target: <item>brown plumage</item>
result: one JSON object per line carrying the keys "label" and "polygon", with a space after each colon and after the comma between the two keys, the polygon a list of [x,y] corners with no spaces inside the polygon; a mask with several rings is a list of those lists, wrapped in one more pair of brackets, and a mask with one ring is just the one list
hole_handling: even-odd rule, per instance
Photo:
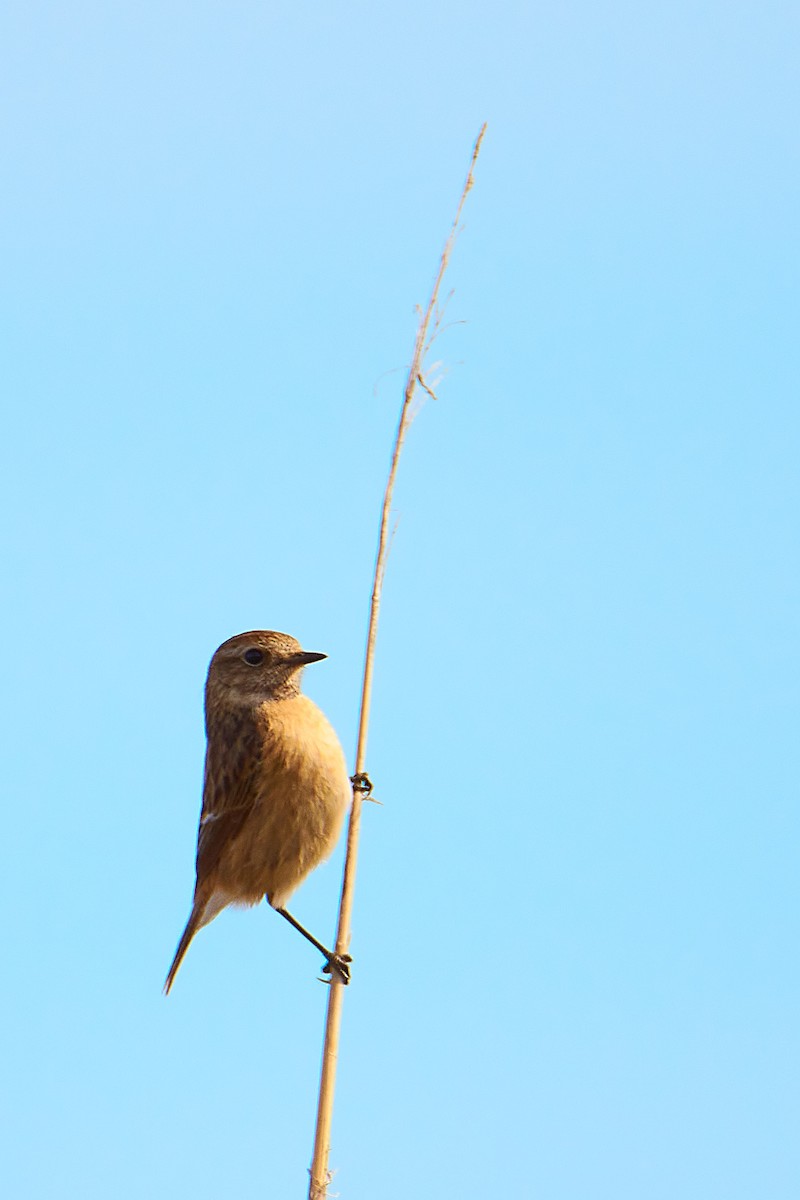
{"label": "brown plumage", "polygon": [[[168,993],[183,958],[196,932],[229,904],[256,905],[265,896],[271,906],[296,925],[283,906],[307,875],[334,850],[351,795],[344,755],[335,733],[320,709],[299,691],[302,668],[326,655],[303,652],[296,639],[278,632],[256,631],[235,636],[221,645],[210,662],[205,697],[207,745],[204,788],[196,857],[197,876],[193,907],[163,989]],[[341,961],[326,950],[332,969],[347,972]],[[297,925],[320,950],[325,948]]]}

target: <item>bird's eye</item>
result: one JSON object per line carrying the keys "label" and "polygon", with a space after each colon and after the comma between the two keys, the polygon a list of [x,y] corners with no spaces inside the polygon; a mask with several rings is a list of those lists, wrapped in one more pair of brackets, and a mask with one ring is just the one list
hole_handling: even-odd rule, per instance
{"label": "bird's eye", "polygon": [[260,665],[264,659],[264,654],[260,649],[252,648],[244,652],[243,657],[244,661],[249,665],[253,666]]}

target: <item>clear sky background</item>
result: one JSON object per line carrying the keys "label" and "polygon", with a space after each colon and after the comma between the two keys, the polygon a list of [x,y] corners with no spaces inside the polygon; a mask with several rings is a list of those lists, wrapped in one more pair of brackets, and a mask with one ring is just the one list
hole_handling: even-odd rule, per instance
{"label": "clear sky background", "polygon": [[[366,808],[331,1160],[342,1200],[516,1195],[536,1200],[794,1200],[799,1193],[798,736],[798,7],[788,3],[417,3],[31,3],[5,5],[2,24],[2,378],[4,903],[0,1184],[14,1199],[302,1198],[310,1159],[325,999],[317,955],[266,908],[224,914],[195,940],[169,1000],[160,989],[190,904],[203,763],[202,689],[209,656],[225,637],[256,626],[286,630],[331,657],[306,672],[306,689],[335,722],[351,762],[379,503],[413,335],[482,120],[490,124],[450,277],[452,327],[436,347],[448,374],[412,428],[395,500],[399,522],[386,583],[368,764],[382,806]],[[293,910],[324,938],[333,932],[342,850],[296,895]]]}

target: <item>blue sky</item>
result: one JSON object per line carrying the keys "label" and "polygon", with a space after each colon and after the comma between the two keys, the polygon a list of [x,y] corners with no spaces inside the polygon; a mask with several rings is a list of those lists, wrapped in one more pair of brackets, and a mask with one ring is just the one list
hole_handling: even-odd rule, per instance
{"label": "blue sky", "polygon": [[[343,1199],[514,1194],[550,1200],[794,1200],[800,1187],[798,1146],[798,270],[797,9],[785,3],[419,5],[127,4],[9,5],[0,19],[2,109],[3,555],[6,985],[0,997],[5,1110],[0,1128],[3,1192],[24,1199],[305,1195],[325,1004],[316,955],[266,909],[223,914],[193,944],[169,1001],[159,991],[189,908],[203,761],[202,688],[209,655],[226,636],[257,626],[288,631],[330,658],[306,673],[306,688],[333,720],[351,760],[379,503],[415,324],[414,305],[425,301],[479,125],[490,124],[450,275],[452,327],[436,346],[448,374],[413,426],[401,471],[381,627],[368,764],[381,804],[365,811],[331,1164]],[[293,910],[324,938],[333,930],[342,850],[296,895]]]}

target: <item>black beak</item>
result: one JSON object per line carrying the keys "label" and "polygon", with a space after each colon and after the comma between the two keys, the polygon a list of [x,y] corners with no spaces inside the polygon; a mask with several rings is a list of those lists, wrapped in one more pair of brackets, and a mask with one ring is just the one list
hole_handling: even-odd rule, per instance
{"label": "black beak", "polygon": [[311,663],[325,659],[327,655],[323,653],[311,652],[300,652],[291,656],[288,661],[298,667],[307,665]]}

